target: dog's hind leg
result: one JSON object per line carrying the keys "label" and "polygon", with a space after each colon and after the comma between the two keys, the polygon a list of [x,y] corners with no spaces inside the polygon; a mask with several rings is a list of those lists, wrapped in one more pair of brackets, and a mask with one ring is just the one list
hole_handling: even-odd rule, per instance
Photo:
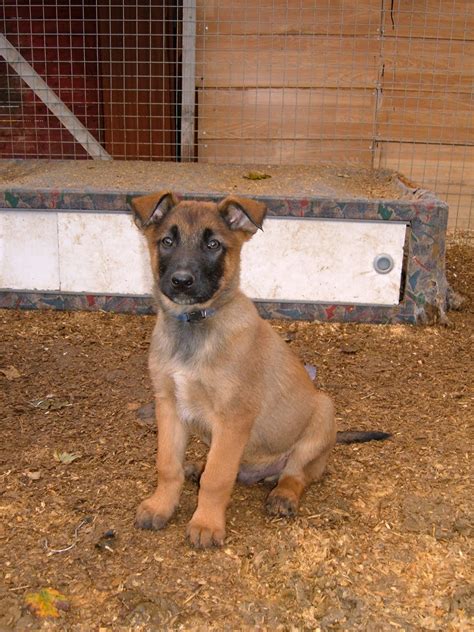
{"label": "dog's hind leg", "polygon": [[266,510],[270,515],[285,516],[291,516],[296,514],[301,496],[306,486],[312,481],[320,478],[324,471],[332,448],[336,441],[336,430],[332,400],[323,393],[317,393],[317,404],[311,420],[302,436],[295,445],[281,474],[276,486],[269,495],[266,502]]}
{"label": "dog's hind leg", "polygon": [[201,476],[204,470],[205,462],[200,461],[196,462],[192,462],[186,461],[184,467],[185,479],[195,484],[199,485]]}

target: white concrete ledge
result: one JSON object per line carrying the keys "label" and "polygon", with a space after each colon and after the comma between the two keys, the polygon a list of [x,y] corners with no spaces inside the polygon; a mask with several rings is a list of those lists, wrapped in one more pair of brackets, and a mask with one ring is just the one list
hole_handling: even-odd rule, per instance
{"label": "white concrete ledge", "polygon": [[[249,296],[258,300],[339,303],[388,306],[398,305],[406,228],[403,222],[352,221],[269,217],[265,223],[263,232],[259,232],[244,248],[242,267],[242,287]],[[20,290],[54,291],[138,295],[150,294],[152,284],[148,256],[144,240],[134,225],[130,215],[94,212],[66,211],[27,211],[13,210],[0,213],[0,288]],[[372,264],[378,254],[388,254],[393,260],[393,269],[387,274],[378,273]]]}

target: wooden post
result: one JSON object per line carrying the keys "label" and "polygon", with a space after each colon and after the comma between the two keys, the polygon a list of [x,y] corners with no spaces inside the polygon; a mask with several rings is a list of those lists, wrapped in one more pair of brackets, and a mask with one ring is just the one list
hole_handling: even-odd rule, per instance
{"label": "wooden post", "polygon": [[195,144],[194,140],[195,130],[195,55],[196,33],[196,0],[184,0],[183,7],[182,48],[182,90],[181,113],[181,161],[186,162],[193,161],[195,157]]}

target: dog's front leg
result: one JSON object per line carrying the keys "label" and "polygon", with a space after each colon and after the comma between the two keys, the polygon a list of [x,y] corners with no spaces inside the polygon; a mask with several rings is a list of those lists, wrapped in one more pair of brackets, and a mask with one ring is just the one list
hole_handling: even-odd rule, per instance
{"label": "dog's front leg", "polygon": [[187,532],[189,538],[194,547],[205,548],[215,545],[219,546],[223,545],[225,534],[225,513],[237,475],[243,452],[249,436],[249,431],[242,428],[241,421],[234,426],[225,427],[220,423],[214,425],[211,444],[205,468],[200,479],[200,486],[197,509],[188,525]]}
{"label": "dog's front leg", "polygon": [[172,395],[156,399],[156,416],[158,428],[158,441],[157,462],[158,482],[157,487],[153,495],[143,501],[138,507],[136,517],[136,526],[140,528],[158,530],[164,527],[172,515],[178,503],[184,479],[184,470],[183,466],[184,456],[187,440],[187,431],[177,414],[175,401]]}

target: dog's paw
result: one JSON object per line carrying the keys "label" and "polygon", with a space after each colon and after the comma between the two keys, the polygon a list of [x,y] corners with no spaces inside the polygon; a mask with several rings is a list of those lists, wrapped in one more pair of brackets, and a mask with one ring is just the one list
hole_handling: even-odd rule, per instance
{"label": "dog's paw", "polygon": [[151,499],[145,499],[139,506],[136,513],[135,523],[135,527],[143,529],[156,530],[163,529],[166,525],[170,516],[163,515],[159,510],[155,502]]}
{"label": "dog's paw", "polygon": [[265,507],[267,513],[271,516],[288,517],[292,517],[296,515],[298,507],[298,504],[296,500],[283,495],[271,492],[267,498]]}
{"label": "dog's paw", "polygon": [[214,524],[210,522],[202,521],[192,518],[187,527],[187,535],[190,542],[195,548],[209,548],[215,546],[221,546],[224,544],[225,534],[225,525],[218,523]]}

